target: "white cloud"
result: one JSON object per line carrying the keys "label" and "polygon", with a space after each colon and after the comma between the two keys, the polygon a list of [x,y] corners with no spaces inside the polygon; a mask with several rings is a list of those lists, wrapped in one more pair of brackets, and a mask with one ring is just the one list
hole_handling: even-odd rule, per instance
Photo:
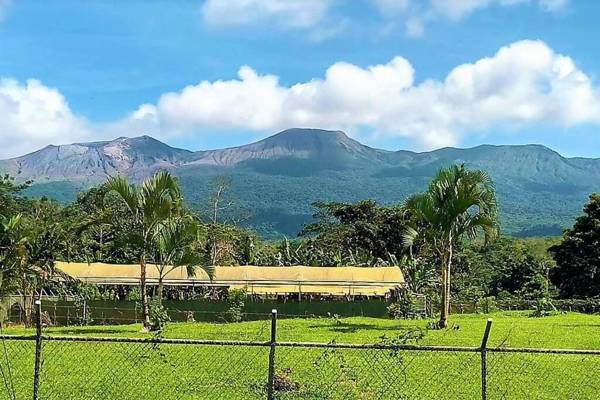
{"label": "white cloud", "polygon": [[456,22],[466,18],[476,12],[492,6],[501,7],[508,7],[520,5],[537,4],[540,9],[547,12],[558,12],[567,7],[569,0],[371,0],[375,6],[385,18],[402,23],[408,36],[416,37],[424,35],[426,23],[431,23],[437,20],[445,20]]}
{"label": "white cloud", "polygon": [[561,10],[567,7],[569,0],[539,0],[540,7],[541,7],[546,10],[552,12],[556,12]]}
{"label": "white cloud", "polygon": [[[203,19],[206,25],[210,27],[251,26],[267,25],[289,30],[302,30],[308,32],[310,39],[320,41],[336,36],[354,25],[359,25],[349,16],[344,14],[345,8],[352,0],[205,0],[201,8]],[[540,10],[547,12],[558,12],[567,7],[571,0],[362,0],[373,5],[380,13],[383,18],[381,31],[388,32],[395,26],[402,26],[408,36],[419,37],[424,35],[427,24],[442,20],[457,22],[468,17],[478,11],[491,7],[507,7],[521,5],[537,5]]]}
{"label": "white cloud", "polygon": [[219,26],[242,25],[260,23],[272,23],[284,27],[298,29],[311,28],[324,21],[333,3],[333,0],[206,0],[202,6],[202,13],[204,21],[211,26]]}
{"label": "white cloud", "polygon": [[87,122],[72,113],[64,97],[55,89],[49,88],[36,80],[29,80],[23,84],[11,79],[1,79],[0,84],[0,157],[15,156],[39,148],[48,144],[58,142],[62,143],[87,139],[91,137]]}
{"label": "white cloud", "polygon": [[503,47],[492,56],[455,67],[441,80],[415,81],[415,70],[404,57],[396,57],[387,63],[364,68],[350,63],[338,62],[329,67],[323,77],[287,86],[281,84],[277,76],[259,73],[247,66],[240,68],[237,79],[200,82],[177,91],[163,94],[155,104],[144,104],[122,120],[107,124],[91,124],[71,111],[65,99],[58,91],[33,80],[21,84],[12,80],[0,80],[0,156],[18,155],[53,142],[62,143],[127,135],[150,134],[162,139],[186,136],[190,138],[239,131],[269,135],[278,130],[296,126],[346,130],[351,133],[366,132],[371,135],[409,138],[421,149],[460,144],[465,136],[484,132],[490,129],[518,130],[543,125],[567,127],[583,124],[600,124],[600,92],[587,75],[578,68],[570,57],[556,53],[543,42],[525,40]]}
{"label": "white cloud", "polygon": [[464,135],[492,128],[516,129],[543,123],[565,126],[586,123],[600,123],[600,95],[588,76],[577,68],[571,58],[556,53],[541,41],[521,41],[502,48],[493,56],[454,68],[443,81],[433,80],[415,84],[413,68],[405,58],[397,57],[386,64],[362,68],[342,61],[329,67],[324,77],[288,86],[281,85],[276,76],[259,74],[248,66],[240,68],[238,79],[211,82],[205,81],[177,92],[164,94],[155,105],[143,105],[126,122],[138,124],[155,134],[193,134],[204,131],[246,130],[266,133],[293,126],[308,126],[356,131],[362,129],[381,135],[413,138],[423,148],[457,144]]}

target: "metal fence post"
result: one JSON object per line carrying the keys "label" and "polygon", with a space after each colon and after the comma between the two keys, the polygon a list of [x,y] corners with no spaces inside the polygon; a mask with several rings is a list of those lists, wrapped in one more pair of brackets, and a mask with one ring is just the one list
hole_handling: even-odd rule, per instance
{"label": "metal fence post", "polygon": [[275,374],[275,362],[276,340],[277,316],[277,310],[273,309],[271,313],[271,327],[270,350],[269,359],[268,382],[267,386],[268,396],[268,400],[275,400],[274,386]]}
{"label": "metal fence post", "polygon": [[38,400],[39,398],[40,373],[42,350],[42,306],[41,300],[35,300],[36,310],[36,331],[35,354],[34,374],[33,391],[33,400]]}
{"label": "metal fence post", "polygon": [[481,378],[482,400],[487,400],[487,344],[489,337],[492,324],[492,319],[488,319],[485,330],[482,340],[480,351],[481,351]]}

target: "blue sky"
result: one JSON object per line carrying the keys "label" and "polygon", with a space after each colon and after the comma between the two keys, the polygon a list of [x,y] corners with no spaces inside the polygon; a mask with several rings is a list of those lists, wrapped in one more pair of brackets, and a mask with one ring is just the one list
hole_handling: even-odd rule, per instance
{"label": "blue sky", "polygon": [[214,148],[241,144],[264,137],[288,127],[301,126],[342,129],[368,145],[393,149],[425,150],[448,145],[466,147],[484,143],[503,144],[543,143],[566,155],[600,157],[600,94],[598,76],[600,61],[599,2],[579,0],[342,0],[72,1],[0,0],[0,157],[16,156],[44,145],[150,134],[173,145],[194,149]]}

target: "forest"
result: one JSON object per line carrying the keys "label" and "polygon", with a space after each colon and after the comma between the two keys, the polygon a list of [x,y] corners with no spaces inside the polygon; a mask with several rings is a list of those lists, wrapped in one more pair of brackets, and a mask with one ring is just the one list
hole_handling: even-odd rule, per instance
{"label": "forest", "polygon": [[[427,191],[413,195],[403,203],[391,206],[382,206],[371,200],[348,203],[331,202],[314,204],[313,222],[304,226],[297,237],[266,241],[234,219],[222,217],[227,209],[235,206],[235,199],[230,195],[231,183],[227,178],[214,179],[202,211],[186,203],[178,179],[163,170],[137,186],[120,177],[80,193],[74,202],[64,205],[47,198],[31,198],[24,195],[31,182],[18,184],[7,174],[0,179],[0,239],[1,295],[6,296],[16,292],[31,294],[51,281],[55,261],[92,262],[140,264],[153,263],[163,267],[186,266],[192,275],[195,268],[202,268],[210,274],[211,266],[247,265],[268,266],[399,266],[408,285],[401,303],[410,308],[414,294],[428,295],[440,310],[442,326],[450,311],[450,301],[489,305],[533,303],[543,312],[556,308],[552,302],[571,301],[596,301],[600,293],[600,274],[595,273],[600,261],[598,242],[600,235],[600,195],[592,194],[588,203],[572,229],[566,230],[563,237],[520,239],[503,235],[498,222],[498,207],[493,183],[485,172],[454,166],[440,170],[432,180]],[[149,300],[142,294],[143,306],[147,311]],[[142,293],[147,293],[142,282]]]}

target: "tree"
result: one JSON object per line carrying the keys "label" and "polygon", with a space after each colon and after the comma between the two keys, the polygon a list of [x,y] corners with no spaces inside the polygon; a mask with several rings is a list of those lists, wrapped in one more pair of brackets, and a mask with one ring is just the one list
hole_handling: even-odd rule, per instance
{"label": "tree", "polygon": [[181,213],[183,200],[178,181],[168,171],[158,171],[154,176],[145,180],[140,186],[132,185],[123,177],[113,177],[107,183],[107,189],[117,193],[121,199],[126,205],[133,218],[136,230],[141,240],[142,246],[140,258],[140,286],[142,305],[143,324],[146,329],[150,329],[151,325],[149,317],[148,299],[146,287],[146,264],[148,255],[152,252],[151,246],[157,234],[157,227],[167,220]]}
{"label": "tree", "polygon": [[430,183],[427,191],[423,193],[414,195],[406,200],[404,208],[413,219],[413,225],[406,228],[403,243],[408,246],[412,245],[418,237],[424,238],[433,249],[439,259],[441,274],[441,305],[439,326],[443,328],[447,326],[447,322],[450,309],[450,278],[454,248],[464,236],[474,240],[482,231],[486,241],[496,236],[498,231],[497,204],[493,182],[485,172],[478,170],[467,170],[464,165],[458,166],[454,165],[440,170]]}
{"label": "tree", "polygon": [[453,263],[453,293],[461,296],[466,299],[475,300],[480,297],[494,296],[498,297],[517,295],[521,299],[533,300],[548,296],[549,292],[546,278],[548,263],[541,255],[535,255],[527,245],[526,241],[508,237],[502,237],[489,244],[483,244],[478,241],[462,246],[457,253]]}
{"label": "tree", "polygon": [[230,178],[221,176],[215,178],[212,184],[212,192],[210,195],[210,223],[208,226],[208,242],[210,258],[210,264],[214,266],[218,263],[220,254],[224,251],[220,246],[221,242],[219,238],[223,233],[227,231],[227,227],[219,223],[219,214],[224,211],[233,206],[233,201],[225,198],[231,188],[232,183]]}
{"label": "tree", "polygon": [[351,255],[363,254],[379,260],[389,260],[392,255],[399,259],[407,250],[402,244],[402,239],[404,228],[407,223],[404,210],[399,207],[381,207],[373,200],[365,200],[352,204],[335,202],[314,204],[318,211],[313,216],[316,222],[305,226],[298,236],[313,237],[317,244],[329,252],[340,252]]}
{"label": "tree", "polygon": [[43,281],[54,271],[55,256],[61,245],[61,231],[56,220],[57,205],[46,200],[39,200],[31,203],[30,215],[18,214],[7,220],[2,221],[0,232],[0,264],[2,276],[2,291],[20,289],[23,297],[23,306],[25,317],[25,324],[30,325],[32,321],[33,306],[36,289],[41,289]]}
{"label": "tree", "polygon": [[589,201],[584,208],[584,214],[578,217],[572,229],[566,231],[560,244],[551,247],[550,251],[557,265],[550,272],[550,279],[557,287],[562,297],[590,297],[600,295],[600,193],[590,195]]}
{"label": "tree", "polygon": [[97,261],[121,264],[129,264],[139,261],[142,247],[140,237],[135,233],[136,225],[126,205],[116,193],[106,194],[110,192],[104,184],[78,194],[77,199],[62,210],[60,218],[69,239],[62,255],[64,261],[93,262]]}
{"label": "tree", "polygon": [[6,294],[19,287],[18,283],[20,276],[18,269],[21,259],[21,255],[27,242],[27,238],[22,233],[22,225],[23,217],[20,213],[9,218],[1,217],[0,230],[0,295]]}
{"label": "tree", "polygon": [[163,282],[165,277],[174,270],[181,267],[185,267],[188,277],[195,276],[198,266],[207,273],[211,280],[214,275],[214,266],[203,266],[203,259],[198,248],[198,237],[199,225],[190,215],[185,216],[172,218],[158,225],[158,233],[155,238],[156,246],[156,259],[159,276],[157,297],[160,305],[162,304],[163,290]]}
{"label": "tree", "polygon": [[30,186],[31,180],[20,184],[16,184],[13,177],[12,177],[7,174],[3,175],[0,175],[0,214],[8,218],[24,210],[23,204],[24,200],[21,196],[22,192]]}

